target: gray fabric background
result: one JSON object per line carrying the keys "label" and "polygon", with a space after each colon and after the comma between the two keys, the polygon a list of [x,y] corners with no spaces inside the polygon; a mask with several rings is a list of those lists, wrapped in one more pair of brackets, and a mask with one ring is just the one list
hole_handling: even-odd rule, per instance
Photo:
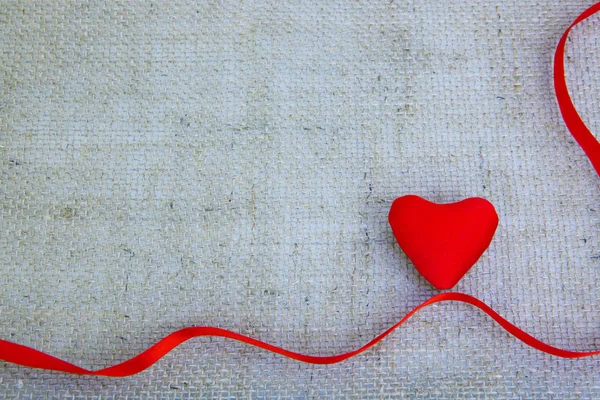
{"label": "gray fabric background", "polygon": [[[411,192],[442,203],[480,195],[495,203],[501,222],[491,248],[455,289],[479,297],[515,324],[550,344],[576,350],[600,349],[600,180],[564,126],[553,95],[551,63],[557,39],[572,20],[593,2],[577,0],[437,1],[378,1],[242,2],[51,2],[1,1],[0,12],[0,337],[40,349],[88,368],[100,368],[130,358],[173,330],[190,325],[216,325],[305,353],[325,355],[348,351],[365,343],[436,292],[420,277],[399,249],[386,220],[393,198]],[[0,363],[0,398],[122,397],[133,398],[246,397],[579,398],[600,397],[600,359],[564,360],[538,353],[512,338],[481,313],[466,305],[445,304],[425,309],[376,348],[341,365],[309,366],[223,339],[198,338],[181,346],[145,373],[123,379],[69,376]],[[575,29],[568,44],[567,75],[574,101],[593,132],[600,132],[600,16]]]}

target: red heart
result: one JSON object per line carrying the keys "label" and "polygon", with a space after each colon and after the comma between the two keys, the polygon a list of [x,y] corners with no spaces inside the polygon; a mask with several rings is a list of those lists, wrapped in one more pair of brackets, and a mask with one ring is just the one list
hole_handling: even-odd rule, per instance
{"label": "red heart", "polygon": [[389,219],[393,233],[402,249],[420,273],[437,289],[451,289],[478,260],[490,244],[498,224],[498,216],[493,205],[483,198],[469,198],[456,203],[444,204],[433,203],[415,195],[408,195],[396,199],[390,208]]}

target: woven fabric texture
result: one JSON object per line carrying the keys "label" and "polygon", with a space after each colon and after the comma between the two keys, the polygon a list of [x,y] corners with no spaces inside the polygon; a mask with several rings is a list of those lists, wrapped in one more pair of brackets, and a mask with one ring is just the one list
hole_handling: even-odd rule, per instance
{"label": "woven fabric texture", "polygon": [[[404,316],[410,309],[437,293],[415,270],[395,242],[386,216],[395,197],[412,193],[437,202],[451,202],[474,196],[487,197],[497,208],[501,223],[489,250],[455,289],[482,299],[509,320],[545,342],[573,350],[600,349],[600,179],[566,129],[557,108],[552,85],[552,57],[560,34],[592,1],[509,0],[505,1],[209,1],[198,4],[179,2],[0,1],[0,338],[34,347],[82,366],[98,369],[132,357],[172,331],[192,324],[224,327],[302,353],[329,355],[356,349]],[[146,372],[124,379],[71,376],[0,363],[0,398],[290,398],[352,397],[357,398],[600,398],[600,359],[564,360],[540,353],[513,339],[481,313],[466,305],[444,304],[428,308],[368,353],[332,367],[307,365],[224,339],[200,338],[185,343]],[[592,132],[600,132],[600,17],[595,16],[574,29],[567,44],[567,76],[573,99]]]}

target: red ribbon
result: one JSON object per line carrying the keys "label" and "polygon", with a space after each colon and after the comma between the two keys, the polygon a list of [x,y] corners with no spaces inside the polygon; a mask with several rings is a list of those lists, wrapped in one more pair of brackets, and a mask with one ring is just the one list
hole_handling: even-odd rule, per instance
{"label": "red ribbon", "polygon": [[[101,370],[91,371],[77,366],[32,348],[0,339],[0,359],[18,365],[75,374],[120,377],[129,376],[140,372],[151,366],[174,348],[186,341],[195,337],[206,336],[224,337],[246,343],[289,358],[308,363],[319,364],[329,364],[338,363],[364,352],[378,343],[400,326],[421,309],[433,304],[446,301],[455,301],[469,304],[483,311],[508,332],[526,344],[545,353],[564,358],[579,358],[600,355],[600,351],[578,352],[561,349],[544,343],[525,332],[502,317],[482,301],[467,294],[449,292],[436,295],[416,307],[397,323],[362,347],[353,351],[333,356],[311,356],[284,349],[232,331],[214,327],[188,327],[172,333],[139,355],[119,364]],[[567,89],[564,70],[564,50],[568,34],[573,27],[600,10],[599,2],[582,13],[563,34],[557,46],[554,63],[554,84],[559,107],[566,125],[591,162],[600,176],[600,144],[586,126],[574,106]]]}
{"label": "red ribbon", "polygon": [[573,27],[594,14],[600,11],[600,3],[596,3],[581,14],[569,27],[562,36],[557,46],[554,61],[554,85],[559,107],[566,125],[575,139],[584,151],[597,172],[600,176],[600,143],[589,130],[579,115],[575,107],[569,94],[565,78],[564,61],[564,52],[567,39],[569,33]]}

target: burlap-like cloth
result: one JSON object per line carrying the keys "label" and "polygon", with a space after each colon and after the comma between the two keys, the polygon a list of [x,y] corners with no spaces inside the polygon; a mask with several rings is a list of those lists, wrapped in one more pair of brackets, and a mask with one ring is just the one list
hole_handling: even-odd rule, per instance
{"label": "burlap-like cloth", "polygon": [[[224,327],[300,352],[325,355],[348,351],[365,343],[437,291],[419,276],[396,243],[386,220],[392,199],[411,192],[441,203],[480,195],[495,203],[501,223],[490,249],[455,289],[480,298],[517,325],[549,344],[575,350],[600,349],[600,180],[564,125],[554,99],[551,61],[559,36],[592,1],[450,1],[382,1],[238,2],[54,2],[1,1],[0,12],[0,337],[45,351],[85,367],[100,368],[132,357],[175,329],[195,324]],[[69,376],[0,363],[0,397],[125,397],[129,398],[254,397],[580,398],[600,396],[600,359],[563,360],[534,351],[511,337],[480,312],[466,305],[444,304],[424,310],[375,349],[339,365],[313,367],[224,339],[196,339],[184,344],[147,371],[126,379]],[[574,101],[592,131],[600,133],[600,16],[575,28],[568,43],[567,74]]]}

